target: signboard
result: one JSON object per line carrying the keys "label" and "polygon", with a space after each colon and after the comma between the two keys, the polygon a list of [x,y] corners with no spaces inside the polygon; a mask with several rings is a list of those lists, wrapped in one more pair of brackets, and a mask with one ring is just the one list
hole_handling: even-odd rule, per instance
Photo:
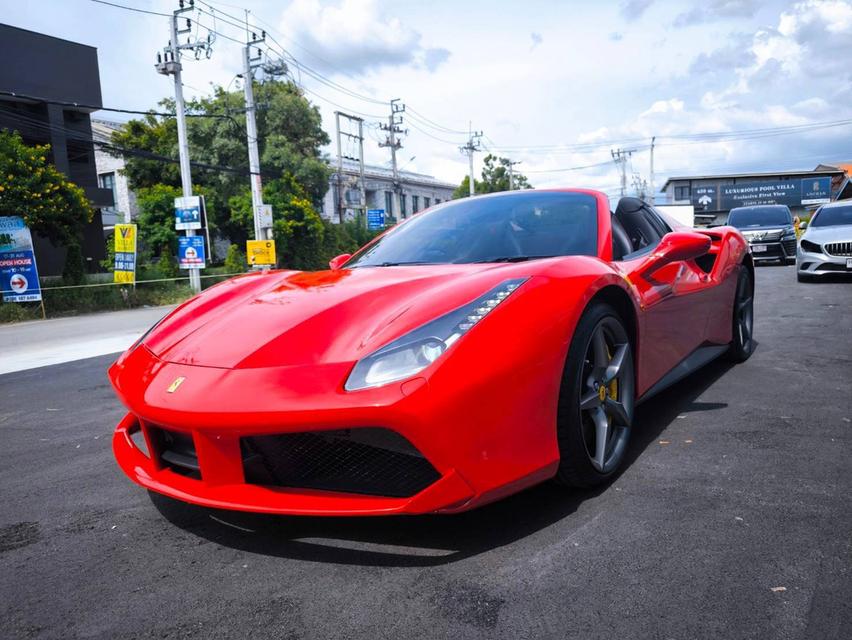
{"label": "signboard", "polygon": [[809,205],[830,203],[831,177],[821,177],[819,178],[804,178],[801,182],[801,205]]}
{"label": "signboard", "polygon": [[369,209],[367,212],[367,226],[369,230],[377,230],[385,228],[385,209]]}
{"label": "signboard", "polygon": [[4,302],[29,302],[42,300],[38,275],[31,234],[21,217],[15,216],[0,217],[0,288]]}
{"label": "signboard", "polygon": [[202,208],[201,199],[198,195],[188,197],[179,197],[174,199],[175,217],[175,230],[202,229]]}
{"label": "signboard", "polygon": [[276,257],[275,244],[274,240],[248,240],[246,254],[249,265],[274,265],[276,262]]}
{"label": "signboard", "polygon": [[728,210],[736,207],[771,204],[778,204],[792,206],[800,205],[800,184],[796,181],[778,181],[776,182],[764,182],[740,183],[720,186],[720,195],[721,209]]}
{"label": "signboard", "polygon": [[259,225],[261,229],[269,228],[273,227],[272,206],[267,204],[256,206],[256,214],[259,221]]}
{"label": "signboard", "polygon": [[204,236],[183,236],[178,238],[179,242],[178,257],[179,267],[182,269],[201,269],[205,268],[205,253]]}
{"label": "signboard", "polygon": [[119,283],[135,283],[136,256],[136,246],[137,228],[135,224],[116,224],[114,228],[114,250],[115,254],[114,263],[114,282]]}
{"label": "signboard", "polygon": [[691,194],[692,199],[692,203],[696,211],[706,210],[711,211],[719,209],[719,202],[718,185],[704,185],[702,186],[693,186]]}

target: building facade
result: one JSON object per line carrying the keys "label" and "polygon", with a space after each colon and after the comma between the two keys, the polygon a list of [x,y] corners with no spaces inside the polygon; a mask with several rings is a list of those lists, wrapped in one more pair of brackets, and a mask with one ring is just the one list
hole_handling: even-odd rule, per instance
{"label": "building facade", "polygon": [[[457,185],[443,182],[429,175],[405,171],[399,171],[401,219],[405,219],[416,213],[436,204],[452,199],[453,192]],[[359,211],[358,205],[360,198],[358,163],[344,159],[342,180],[339,181],[336,172],[331,176],[328,191],[323,201],[322,217],[334,222],[340,222],[341,216],[345,220],[353,220]],[[386,222],[390,224],[396,221],[392,217],[394,194],[394,183],[391,169],[376,165],[365,165],[365,183],[366,209],[384,209]],[[342,182],[343,197],[341,202],[339,182]]]}
{"label": "building facade", "polygon": [[[105,232],[111,231],[116,223],[131,223],[138,215],[138,206],[135,192],[130,189],[127,177],[122,173],[126,163],[123,157],[116,157],[96,145],[95,150],[95,161],[98,183],[101,188],[108,189],[112,192],[114,205],[102,209],[102,221]],[[93,137],[96,142],[110,142],[112,133],[121,129],[124,123],[96,119],[92,119],[92,126]]]}
{"label": "building facade", "polygon": [[[102,106],[97,52],[96,48],[5,25],[0,24],[0,100],[0,129],[18,131],[27,145],[51,144],[50,159],[57,169],[83,189],[94,210],[93,220],[84,227],[81,248],[89,271],[97,271],[99,261],[105,257],[105,245],[101,219],[101,210],[113,206],[113,192],[98,185],[90,113]],[[64,269],[66,248],[54,246],[45,239],[34,235],[34,246],[41,275],[60,275]]]}
{"label": "building facade", "polygon": [[695,210],[695,225],[725,224],[730,209],[737,207],[764,204],[781,204],[789,206],[795,216],[811,212],[822,203],[852,196],[848,175],[844,169],[828,165],[821,165],[812,171],[798,171],[670,177],[661,190],[666,194],[668,204],[676,205],[692,205]]}

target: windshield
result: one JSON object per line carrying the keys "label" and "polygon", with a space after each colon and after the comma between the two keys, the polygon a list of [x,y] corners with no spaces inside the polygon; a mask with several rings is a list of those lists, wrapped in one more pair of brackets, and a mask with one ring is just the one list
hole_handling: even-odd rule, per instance
{"label": "windshield", "polygon": [[779,206],[764,206],[760,207],[748,207],[731,209],[728,220],[728,224],[740,229],[748,227],[771,226],[783,226],[792,224],[792,220],[790,212],[787,207]]}
{"label": "windshield", "polygon": [[852,204],[844,206],[825,207],[819,210],[814,216],[811,222],[810,226],[817,227],[823,227],[839,225],[852,225]]}
{"label": "windshield", "polygon": [[466,198],[440,205],[391,230],[374,244],[356,254],[345,268],[407,264],[430,264],[519,261],[537,258],[568,255],[597,255],[597,203],[594,196],[582,193],[530,191],[476,198]]}

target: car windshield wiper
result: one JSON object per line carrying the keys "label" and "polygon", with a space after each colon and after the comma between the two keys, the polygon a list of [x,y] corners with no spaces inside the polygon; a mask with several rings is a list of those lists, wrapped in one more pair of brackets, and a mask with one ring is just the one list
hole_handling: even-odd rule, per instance
{"label": "car windshield wiper", "polygon": [[361,266],[382,267],[400,266],[419,265],[432,265],[437,263],[425,261],[386,261],[381,263],[375,264],[371,264],[363,265]]}
{"label": "car windshield wiper", "polygon": [[505,256],[491,257],[471,262],[474,263],[503,263],[522,262],[531,260],[551,258],[554,257],[559,257],[554,255],[521,255],[517,256]]}

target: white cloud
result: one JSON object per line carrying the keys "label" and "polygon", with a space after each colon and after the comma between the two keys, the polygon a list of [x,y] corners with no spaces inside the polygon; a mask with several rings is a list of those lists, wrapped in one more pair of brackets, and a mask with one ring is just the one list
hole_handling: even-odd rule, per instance
{"label": "white cloud", "polygon": [[294,35],[296,41],[302,49],[315,54],[322,65],[339,70],[358,73],[384,66],[418,65],[432,71],[449,58],[450,52],[445,49],[424,47],[421,43],[422,37],[420,33],[404,24],[400,18],[384,14],[375,0],[342,0],[335,4],[324,4],[317,0],[295,0],[284,12],[280,21],[281,29]]}

